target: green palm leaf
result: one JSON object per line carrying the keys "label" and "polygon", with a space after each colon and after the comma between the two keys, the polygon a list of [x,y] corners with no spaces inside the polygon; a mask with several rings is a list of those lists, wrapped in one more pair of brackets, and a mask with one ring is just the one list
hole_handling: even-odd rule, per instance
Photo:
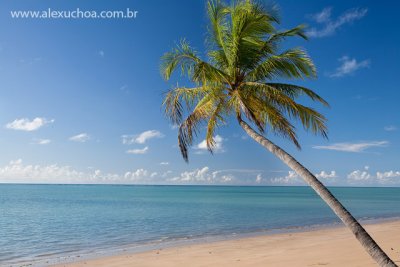
{"label": "green palm leaf", "polygon": [[215,145],[214,137],[218,128],[225,124],[227,118],[233,115],[239,119],[243,117],[256,126],[260,133],[270,132],[289,139],[297,148],[301,148],[292,121],[299,121],[307,131],[327,137],[326,118],[314,109],[303,105],[298,102],[303,96],[328,106],[325,100],[310,89],[300,86],[275,82],[279,78],[301,79],[316,77],[316,69],[312,61],[305,51],[299,48],[293,48],[279,53],[280,43],[290,37],[299,36],[306,39],[303,24],[288,30],[279,31],[275,28],[279,21],[275,9],[266,7],[250,0],[236,0],[230,6],[219,0],[212,0],[207,3],[207,12],[209,20],[207,43],[207,60],[201,59],[196,51],[187,41],[183,40],[171,51],[163,55],[161,62],[161,72],[166,81],[178,70],[196,85],[192,88],[179,87],[166,93],[164,101],[165,112],[174,124],[180,125],[178,136],[179,146],[184,159],[188,160],[188,151],[198,133],[204,129],[206,133],[206,144],[211,153]]}

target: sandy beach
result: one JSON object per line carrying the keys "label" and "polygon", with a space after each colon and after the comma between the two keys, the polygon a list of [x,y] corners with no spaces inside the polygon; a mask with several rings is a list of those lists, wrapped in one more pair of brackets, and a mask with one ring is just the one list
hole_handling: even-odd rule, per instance
{"label": "sandy beach", "polygon": [[[250,266],[254,267],[269,266],[279,267],[288,266],[319,266],[356,267],[377,266],[349,231],[343,227],[334,227],[336,228],[321,229],[303,232],[276,234],[232,240],[183,246],[150,251],[142,253],[112,256],[68,264],[62,264],[57,266],[76,267],[87,266],[121,267],[130,266],[151,267],[155,266],[172,267],[196,267],[217,266],[221,267],[242,266]],[[367,230],[393,260],[400,264],[400,221],[387,222],[365,225]]]}

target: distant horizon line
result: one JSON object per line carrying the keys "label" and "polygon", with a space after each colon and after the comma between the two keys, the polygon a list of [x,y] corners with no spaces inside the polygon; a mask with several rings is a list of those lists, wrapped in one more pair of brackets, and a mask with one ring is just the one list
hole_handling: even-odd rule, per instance
{"label": "distant horizon line", "polygon": [[[166,186],[183,187],[187,186],[188,187],[305,187],[312,188],[307,185],[233,185],[211,184],[120,184],[88,183],[8,183],[0,182],[0,186],[3,185],[39,185],[70,186],[161,186]],[[330,188],[400,188],[400,186],[358,186],[336,185],[326,187]]]}

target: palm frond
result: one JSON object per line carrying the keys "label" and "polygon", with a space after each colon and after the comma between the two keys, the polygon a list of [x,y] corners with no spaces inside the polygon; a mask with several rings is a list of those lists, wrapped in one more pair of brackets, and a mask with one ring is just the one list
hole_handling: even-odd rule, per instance
{"label": "palm frond", "polygon": [[291,29],[283,31],[278,31],[270,35],[263,43],[260,47],[259,50],[259,54],[258,58],[253,61],[253,65],[250,67],[254,67],[260,62],[264,59],[274,54],[276,54],[279,47],[280,43],[288,37],[296,36],[300,36],[302,38],[306,40],[308,39],[306,35],[305,34],[305,25],[299,25]]}
{"label": "palm frond", "polygon": [[264,61],[247,74],[247,81],[261,81],[270,80],[278,78],[303,78],[316,77],[316,69],[311,59],[306,52],[300,49],[290,49],[278,55],[273,55],[268,58]]}
{"label": "palm frond", "polygon": [[319,134],[327,139],[327,134],[326,119],[324,116],[313,109],[302,105],[294,101],[290,95],[289,96],[280,90],[273,87],[268,84],[256,83],[246,83],[246,86],[244,87],[244,91],[249,91],[249,94],[254,94],[256,98],[260,99],[268,105],[272,105],[283,112],[285,112],[291,118],[300,120],[301,123],[306,130],[311,130],[315,134]]}
{"label": "palm frond", "polygon": [[252,122],[256,124],[262,134],[266,125],[269,127],[273,133],[288,139],[294,143],[296,147],[300,148],[300,147],[294,127],[285,116],[284,112],[280,106],[276,106],[271,102],[259,97],[255,95],[251,92],[243,90],[241,93],[246,95],[243,99],[242,103],[246,106],[246,110],[252,111],[251,116],[250,116],[244,112],[245,116]]}
{"label": "palm frond", "polygon": [[286,37],[297,36],[298,36],[306,40],[308,39],[307,35],[305,34],[305,30],[306,26],[302,24],[291,29],[283,31],[278,32],[271,35],[266,42],[269,43],[275,43],[275,42],[284,40]]}
{"label": "palm frond", "polygon": [[185,40],[181,40],[181,42],[171,51],[164,54],[161,59],[161,72],[164,79],[169,80],[173,72],[179,67],[181,68],[182,74],[186,74],[190,77],[193,69],[196,64],[201,61],[196,52]]}
{"label": "palm frond", "polygon": [[301,149],[301,146],[298,140],[295,127],[291,124],[287,118],[276,108],[271,105],[266,105],[263,111],[264,115],[266,116],[266,120],[268,124],[272,129],[274,134],[276,134],[290,140],[298,149]]}
{"label": "palm frond", "polygon": [[185,161],[188,162],[188,148],[192,145],[194,136],[197,136],[200,124],[204,118],[203,118],[201,113],[198,109],[197,111],[193,111],[180,126],[179,128],[178,135],[178,144],[182,155]]}
{"label": "palm frond", "polygon": [[231,94],[230,105],[235,107],[234,108],[238,117],[242,112],[248,120],[255,124],[260,132],[264,134],[265,126],[265,122],[264,117],[260,116],[259,111],[261,110],[262,106],[258,100],[247,96],[242,91],[236,90]]}
{"label": "palm frond", "polygon": [[291,84],[279,83],[266,83],[266,85],[270,86],[278,90],[283,92],[287,95],[293,97],[291,98],[296,98],[300,96],[304,95],[308,97],[314,101],[317,101],[324,105],[324,106],[329,107],[329,103],[324,99],[316,93],[310,89],[300,86]]}
{"label": "palm frond", "polygon": [[216,128],[222,125],[223,124],[225,124],[225,120],[223,116],[224,110],[226,110],[226,103],[224,99],[225,98],[221,98],[210,115],[209,119],[207,123],[206,142],[208,150],[212,153],[216,143],[214,139],[215,133]]}
{"label": "palm frond", "polygon": [[183,39],[180,44],[170,52],[164,54],[161,60],[161,69],[162,75],[164,79],[169,80],[172,74],[176,69],[180,67],[182,75],[186,75],[190,79],[199,84],[209,82],[219,82],[221,79],[226,80],[227,78],[225,74],[220,70],[214,67],[210,64],[201,60],[198,56],[196,51]]}
{"label": "palm frond", "polygon": [[229,63],[226,54],[227,49],[226,45],[228,37],[229,27],[227,19],[229,12],[228,8],[219,0],[213,0],[208,2],[207,7],[207,12],[210,22],[209,32],[208,37],[208,42],[211,44],[212,48],[216,47],[215,56],[211,55],[219,66],[223,66],[227,67]]}
{"label": "palm frond", "polygon": [[[263,38],[276,31],[272,23],[276,19],[268,13],[268,11],[263,6],[251,1],[237,1],[230,7],[231,17],[231,27],[229,43],[229,57],[231,60],[231,66],[233,71],[235,72],[235,68],[247,68],[248,64],[252,62],[253,58],[257,56],[260,47],[263,43]],[[230,73],[233,76],[237,73]]]}
{"label": "palm frond", "polygon": [[[219,123],[224,120],[220,112],[223,106],[221,105],[223,100],[221,96],[221,90],[215,89],[211,90],[199,100],[197,104],[194,108],[192,113],[190,113],[186,120],[181,123],[178,133],[178,142],[181,152],[185,161],[188,161],[188,149],[193,143],[193,137],[197,135],[200,125],[204,122],[209,124],[210,120],[214,120],[215,125],[213,126],[208,125],[208,127],[212,127],[209,131],[213,130]],[[212,150],[213,145],[210,143],[209,148],[209,150]],[[209,142],[210,137],[206,138]]]}
{"label": "palm frond", "polygon": [[185,111],[184,106],[189,110],[212,89],[206,85],[201,87],[188,88],[184,87],[179,87],[171,90],[166,93],[164,98],[163,105],[165,108],[165,114],[171,121],[174,125],[178,125],[182,122],[182,118]]}

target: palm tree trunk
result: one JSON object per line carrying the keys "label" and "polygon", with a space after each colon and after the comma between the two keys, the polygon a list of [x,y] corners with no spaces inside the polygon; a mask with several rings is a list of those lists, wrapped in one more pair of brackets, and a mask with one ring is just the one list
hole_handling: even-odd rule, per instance
{"label": "palm tree trunk", "polygon": [[249,136],[280,159],[306,181],[327,204],[342,221],[353,233],[364,248],[375,261],[382,267],[398,267],[377,244],[361,225],[317,178],[294,158],[278,146],[253,130],[248,124],[239,117],[238,118],[239,123]]}

